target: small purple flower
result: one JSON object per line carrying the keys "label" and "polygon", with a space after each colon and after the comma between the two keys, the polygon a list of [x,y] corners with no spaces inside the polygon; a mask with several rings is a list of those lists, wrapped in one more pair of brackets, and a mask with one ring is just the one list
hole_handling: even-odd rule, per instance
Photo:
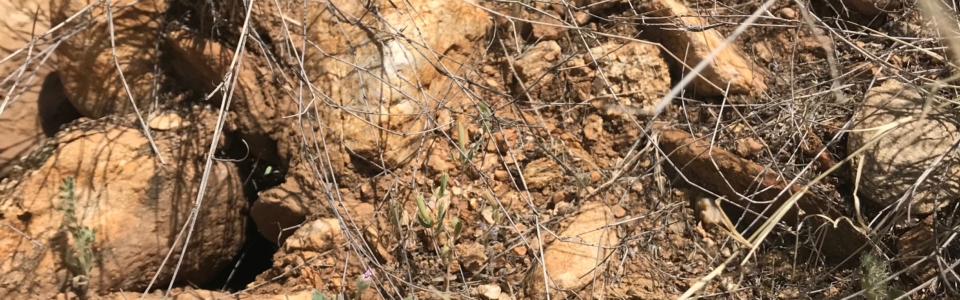
{"label": "small purple flower", "polygon": [[362,277],[364,281],[370,281],[374,277],[374,273],[372,269],[370,268],[368,268],[362,276]]}
{"label": "small purple flower", "polygon": [[357,297],[372,284],[374,274],[373,269],[369,268],[357,278],[357,286],[358,290]]}

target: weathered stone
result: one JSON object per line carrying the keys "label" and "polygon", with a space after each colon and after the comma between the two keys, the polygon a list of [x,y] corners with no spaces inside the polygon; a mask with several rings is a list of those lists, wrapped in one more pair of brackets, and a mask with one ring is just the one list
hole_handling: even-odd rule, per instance
{"label": "weathered stone", "polygon": [[[110,2],[112,9],[129,6],[112,14],[114,41],[112,45],[105,5],[94,5],[87,10],[87,17],[74,19],[66,23],[58,33],[74,35],[66,39],[55,49],[57,69],[69,100],[83,116],[96,119],[109,115],[123,115],[134,112],[131,97],[141,111],[145,111],[152,101],[151,92],[155,79],[154,66],[157,61],[155,44],[167,2],[163,0],[123,0]],[[59,24],[81,11],[94,0],[51,0],[51,24]],[[112,51],[114,44],[117,58],[120,66],[118,70]],[[87,26],[82,30],[75,33],[72,29]],[[122,79],[125,79],[129,94],[125,88]],[[121,79],[120,69],[124,75]]]}
{"label": "weathered stone", "polygon": [[911,188],[938,157],[949,151],[951,147],[960,137],[960,133],[948,111],[931,111],[926,119],[914,120],[894,127],[875,143],[867,144],[879,131],[874,128],[889,124],[901,118],[918,115],[921,111],[925,101],[914,87],[892,80],[888,80],[881,85],[871,89],[856,116],[856,120],[849,134],[847,150],[852,153],[866,146],[866,150],[859,155],[851,168],[852,176],[856,176],[859,162],[863,164],[858,191],[865,198],[885,206],[896,204],[904,194],[911,193],[906,202],[900,204],[900,209],[907,209],[916,214],[928,214],[960,198],[960,166],[954,155],[947,155],[921,185],[911,192]]}
{"label": "weathered stone", "polygon": [[541,189],[555,183],[561,183],[562,179],[563,171],[559,164],[550,158],[542,158],[529,163],[529,164],[523,168],[523,176],[528,189]]}
{"label": "weathered stone", "polygon": [[[67,271],[71,260],[63,252],[76,243],[65,227],[64,212],[58,209],[68,201],[60,189],[68,177],[74,177],[73,200],[77,222],[96,231],[94,243],[90,247],[94,257],[88,277],[88,290],[94,294],[118,289],[133,290],[146,288],[157,273],[155,286],[164,286],[171,281],[176,260],[170,261],[160,268],[169,250],[177,257],[185,241],[175,239],[191,214],[199,189],[212,127],[207,125],[155,133],[157,146],[167,163],[161,164],[139,129],[125,127],[105,121],[88,121],[58,135],[48,157],[37,157],[39,166],[27,170],[19,181],[11,181],[0,189],[0,220],[18,230],[0,230],[0,273],[5,274],[0,286],[0,298],[9,299],[35,298],[50,299],[74,278],[77,270]],[[235,166],[227,162],[213,162],[207,182],[202,205],[177,280],[201,284],[213,278],[222,268],[227,267],[244,242],[247,202],[242,193],[241,179]]]}
{"label": "weathered stone", "polygon": [[[742,55],[741,51],[732,43],[722,50],[719,54],[700,74],[693,82],[693,87],[701,96],[719,96],[725,94],[726,86],[730,85],[729,94],[742,94],[759,93],[767,89],[763,70],[754,65]],[[663,30],[657,31],[660,41],[673,56],[691,68],[695,66],[708,57],[710,52],[724,42],[725,38],[716,29],[694,30]],[[695,28],[711,25],[706,19],[697,16],[698,14],[679,1],[673,0],[650,0],[641,5],[643,10],[653,16],[673,19],[664,23],[679,22],[679,26]]]}
{"label": "weathered stone", "polygon": [[[595,270],[604,268],[600,264],[602,259],[606,256],[607,248],[618,243],[619,239],[614,231],[605,228],[613,219],[612,214],[608,208],[600,203],[587,203],[580,209],[581,213],[572,220],[569,226],[559,234],[570,241],[558,240],[546,247],[543,256],[544,262],[531,270],[524,282],[526,297],[530,299],[546,299],[548,292],[559,297],[560,291],[568,290],[575,292],[593,281]],[[549,279],[545,281],[550,283],[549,291],[545,285],[544,274],[544,265]]]}

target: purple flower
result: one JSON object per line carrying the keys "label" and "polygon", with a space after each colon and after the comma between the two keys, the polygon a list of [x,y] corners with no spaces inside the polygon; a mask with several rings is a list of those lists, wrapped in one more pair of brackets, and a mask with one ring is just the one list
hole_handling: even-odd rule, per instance
{"label": "purple flower", "polygon": [[370,268],[368,268],[362,275],[363,280],[366,281],[370,281],[374,277],[374,273],[372,269]]}
{"label": "purple flower", "polygon": [[372,280],[374,276],[374,273],[372,269],[368,268],[364,273],[358,276],[357,280],[358,296],[372,284]]}

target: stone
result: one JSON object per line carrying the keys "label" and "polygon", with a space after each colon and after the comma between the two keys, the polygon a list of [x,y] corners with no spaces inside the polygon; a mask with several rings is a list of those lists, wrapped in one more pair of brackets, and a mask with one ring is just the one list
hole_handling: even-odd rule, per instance
{"label": "stone", "polygon": [[595,269],[604,269],[598,265],[605,256],[607,252],[606,248],[617,244],[620,240],[613,229],[604,227],[613,221],[613,216],[609,209],[601,203],[592,202],[584,205],[580,208],[581,213],[573,219],[568,227],[561,232],[559,236],[572,239],[568,241],[559,239],[546,247],[543,254],[544,264],[538,264],[530,270],[523,284],[526,297],[530,299],[546,299],[548,291],[543,275],[545,270],[549,278],[550,285],[549,292],[551,296],[560,297],[560,290],[570,290],[575,292],[593,281]]}
{"label": "stone", "polygon": [[[129,6],[112,14],[116,54],[119,59],[119,70],[114,60],[109,25],[104,5],[94,5],[87,10],[87,17],[74,19],[65,23],[63,28],[86,28],[78,32],[68,30],[56,32],[60,34],[75,34],[61,43],[55,50],[55,63],[69,100],[82,116],[95,119],[114,114],[123,115],[134,112],[132,98],[141,112],[146,110],[153,100],[151,93],[155,78],[154,69],[158,54],[154,47],[167,4],[166,0],[122,0],[110,2],[113,8]],[[83,10],[92,1],[88,0],[52,0],[50,4],[51,24],[59,24]],[[121,78],[120,69],[129,89],[129,95]],[[81,23],[90,21],[86,26]]]}
{"label": "stone", "polygon": [[[701,96],[721,96],[725,94],[726,86],[730,85],[729,94],[757,94],[766,90],[765,75],[762,69],[752,64],[735,45],[731,44],[722,50],[719,54],[700,74],[693,82],[693,89]],[[662,29],[657,32],[661,44],[676,58],[692,68],[708,57],[709,53],[721,44],[726,38],[715,29],[697,30],[676,30]],[[676,0],[653,0],[645,2],[642,7],[643,12],[648,13],[652,16],[672,19],[661,23],[667,23],[671,26],[702,27],[711,25],[705,18],[697,17],[698,13],[689,8],[681,2]]]}
{"label": "stone", "polygon": [[456,245],[457,256],[459,257],[459,264],[463,270],[473,273],[480,271],[480,268],[484,266],[487,262],[488,258],[484,251],[484,246],[476,242],[470,243],[463,243]]}
{"label": "stone", "polygon": [[287,239],[283,246],[288,253],[299,250],[300,251],[323,252],[333,249],[336,245],[344,240],[338,219],[332,218],[322,218],[306,223],[296,230],[291,237]]}
{"label": "stone", "polygon": [[[287,180],[281,185],[262,192],[251,208],[251,217],[256,224],[259,231],[264,237],[278,245],[282,245],[287,238],[294,233],[288,229],[306,222],[308,216],[319,213],[330,211],[322,191],[323,187],[315,181],[313,174],[306,170],[304,164],[299,164],[287,173]],[[372,204],[358,201],[359,199],[348,197],[344,197],[341,202],[343,207],[338,206],[337,208],[347,221],[348,216],[362,226],[370,223],[375,209]]]}
{"label": "stone", "polygon": [[565,33],[568,29],[555,17],[542,14],[537,14],[538,22],[536,23],[530,23],[532,27],[531,33],[534,40],[545,40],[554,41],[559,39],[561,35]]}
{"label": "stone", "polygon": [[528,189],[541,189],[549,185],[562,182],[563,171],[559,164],[550,158],[542,158],[531,162],[523,168],[523,175]]}
{"label": "stone", "polygon": [[42,42],[35,44],[28,63],[29,44],[33,37],[49,30],[45,22],[34,22],[34,12],[41,11],[41,19],[43,13],[49,10],[49,1],[19,0],[0,0],[0,10],[7,14],[0,21],[0,59],[6,58],[18,50],[25,49],[0,65],[0,136],[0,178],[6,177],[16,160],[37,148],[42,142],[43,138],[52,137],[62,124],[80,117],[66,97],[59,77],[49,63],[39,65],[45,56],[37,54],[45,50]]}
{"label": "stone", "polygon": [[499,299],[501,293],[501,289],[499,285],[493,284],[484,284],[486,285],[481,285],[477,287],[477,293],[482,296],[486,299],[490,300],[494,300]]}
{"label": "stone", "polygon": [[528,89],[526,96],[535,99],[547,99],[557,96],[553,83],[557,80],[557,71],[553,69],[560,59],[561,53],[561,49],[559,45],[556,41],[544,41],[536,44],[531,47],[520,57],[515,61],[513,66],[522,81],[524,87]]}
{"label": "stone", "polygon": [[[582,101],[592,100],[601,111],[608,115],[621,115],[625,108],[629,114],[638,115],[650,114],[662,96],[670,90],[670,78],[668,66],[661,56],[661,49],[653,44],[638,42],[608,42],[599,46],[591,48],[590,52],[581,56],[582,60],[589,66],[596,69],[596,76],[590,77],[590,85],[586,95],[580,95]],[[601,70],[604,76],[598,76]]]}
{"label": "stone", "polygon": [[759,154],[763,149],[763,144],[751,137],[739,139],[736,142],[736,153],[741,156],[746,158],[750,158],[755,156]]}
{"label": "stone", "polygon": [[[865,130],[889,124],[900,118],[919,114],[925,102],[916,88],[891,79],[869,90],[861,108],[856,114],[856,120],[849,133],[847,150],[851,153],[863,147],[867,147],[851,165],[851,176],[856,176],[859,162],[863,164],[858,191],[863,197],[884,206],[893,205],[907,192],[936,158],[949,151],[953,143],[960,138],[960,132],[953,122],[955,118],[949,115],[950,111],[931,111],[926,119],[914,120],[894,127],[875,143],[867,146],[868,141],[877,134],[878,130]],[[955,201],[960,195],[960,166],[953,155],[947,155],[925,181],[914,190],[912,196],[907,198],[908,202],[902,203],[900,209],[908,209],[915,214],[928,214]]]}
{"label": "stone", "polygon": [[[75,271],[67,272],[67,265],[74,261],[63,256],[59,249],[76,245],[63,226],[64,212],[57,207],[73,202],[78,224],[96,231],[91,249],[95,260],[89,271],[87,290],[95,294],[119,289],[144,290],[157,274],[155,286],[166,286],[173,278],[175,260],[160,268],[169,250],[177,257],[185,241],[175,239],[188,220],[197,197],[211,139],[211,119],[184,130],[155,133],[156,145],[167,163],[162,165],[139,129],[118,125],[107,119],[82,122],[62,132],[21,162],[24,172],[10,176],[19,179],[0,187],[0,218],[4,223],[20,231],[22,235],[13,230],[0,230],[0,272],[5,276],[0,288],[0,298],[9,299],[37,298],[50,299],[74,278]],[[212,279],[231,262],[244,244],[248,203],[243,195],[241,177],[234,163],[213,161],[203,199],[189,244],[188,253],[179,269],[177,281],[201,284]],[[72,202],[60,190],[68,176],[74,178]],[[121,124],[136,124],[131,114]]]}

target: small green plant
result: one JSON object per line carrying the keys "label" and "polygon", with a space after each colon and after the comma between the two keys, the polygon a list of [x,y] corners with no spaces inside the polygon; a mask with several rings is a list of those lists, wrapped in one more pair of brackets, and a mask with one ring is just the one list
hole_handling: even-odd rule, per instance
{"label": "small green plant", "polygon": [[63,185],[60,188],[60,197],[62,204],[57,208],[64,213],[61,227],[67,231],[73,238],[73,245],[66,248],[65,260],[69,269],[74,276],[72,281],[75,288],[85,291],[93,261],[93,245],[95,241],[96,229],[91,229],[85,226],[81,226],[76,215],[75,183],[73,177],[68,177],[63,181]]}
{"label": "small green plant", "polygon": [[316,289],[313,289],[311,299],[314,300],[328,300],[328,298]]}
{"label": "small green plant", "polygon": [[889,275],[888,267],[888,263],[876,254],[868,252],[862,255],[860,259],[861,264],[860,267],[861,277],[860,281],[861,287],[864,291],[863,295],[869,300],[884,300],[889,299],[889,287],[881,282]]}
{"label": "small green plant", "polygon": [[452,234],[442,246],[437,244],[445,228],[444,221],[447,211],[448,204],[445,200],[448,181],[448,176],[445,172],[441,177],[440,182],[440,186],[434,190],[434,194],[437,201],[436,206],[436,216],[431,214],[422,196],[417,196],[416,200],[417,210],[416,218],[418,223],[425,228],[430,235],[434,248],[438,251],[441,259],[445,264],[449,263],[450,254],[456,241],[463,229],[463,224],[457,216],[454,216],[450,224],[453,230]]}
{"label": "small green plant", "polygon": [[463,166],[471,162],[473,157],[478,149],[482,142],[478,142],[468,147],[469,142],[469,137],[467,137],[466,129],[462,123],[458,122],[457,125],[457,131],[458,147],[457,151],[450,151],[450,160],[459,162],[461,166]]}
{"label": "small green plant", "polygon": [[373,281],[374,274],[372,269],[368,268],[364,273],[358,276],[357,281],[357,291],[355,299],[359,300],[363,292],[367,289],[372,285]]}

